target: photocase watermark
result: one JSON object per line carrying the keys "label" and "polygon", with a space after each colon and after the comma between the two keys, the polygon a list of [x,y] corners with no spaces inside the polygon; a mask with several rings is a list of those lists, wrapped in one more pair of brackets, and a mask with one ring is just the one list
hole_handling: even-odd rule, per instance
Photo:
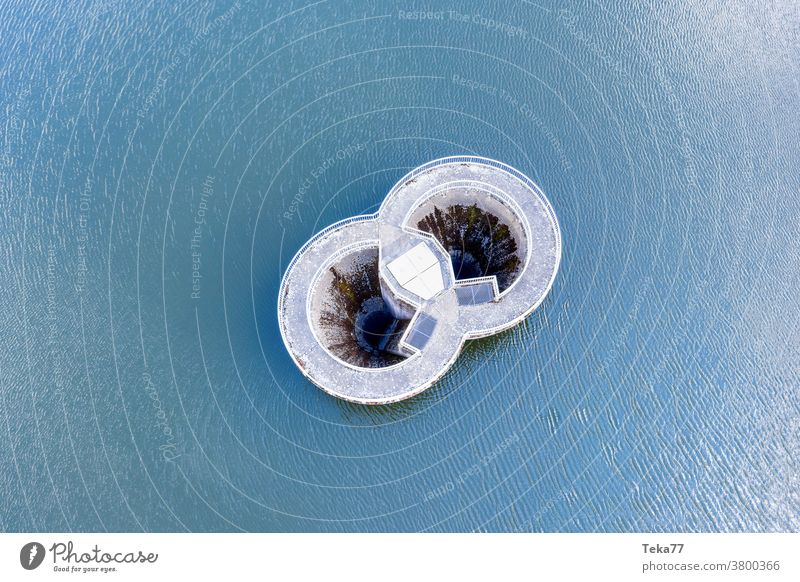
{"label": "photocase watermark", "polygon": [[0,126],[4,127],[5,131],[2,141],[2,149],[0,149],[0,189],[4,190],[13,191],[18,188],[15,183],[15,179],[19,174],[12,170],[18,161],[15,152],[16,143],[22,141],[24,132],[24,122],[19,113],[25,100],[31,95],[31,89],[25,88],[17,93],[15,99],[8,105],[4,106],[5,119],[0,119]]}
{"label": "photocase watermark", "polygon": [[142,379],[144,390],[150,399],[155,413],[156,422],[155,423],[157,428],[163,436],[163,441],[158,447],[165,461],[172,462],[181,456],[177,445],[175,436],[170,424],[157,390],[149,373],[145,372],[142,375]]}
{"label": "photocase watermark", "polygon": [[200,300],[200,295],[202,275],[201,269],[202,265],[202,256],[201,245],[203,232],[203,228],[206,223],[206,218],[208,210],[208,202],[214,192],[214,184],[215,178],[211,175],[207,175],[202,185],[200,201],[194,215],[194,226],[190,242],[191,262],[191,299],[196,300]]}
{"label": "photocase watermark", "polygon": [[31,95],[31,91],[28,87],[17,93],[16,98],[7,109],[6,137],[3,141],[4,143],[2,152],[0,155],[0,166],[9,167],[14,166],[14,159],[12,147],[13,139],[8,139],[8,135],[12,134],[20,134],[23,128],[24,122],[19,116],[19,112],[24,101]]}
{"label": "photocase watermark", "polygon": [[77,227],[75,230],[76,252],[76,259],[77,263],[74,275],[75,280],[74,284],[76,292],[81,295],[84,293],[87,280],[88,269],[87,254],[87,244],[89,240],[88,220],[91,207],[93,180],[92,176],[87,176],[86,182],[83,189],[79,192],[78,202]]}
{"label": "photocase watermark", "polygon": [[34,570],[43,564],[48,552],[52,558],[52,571],[74,574],[101,573],[111,573],[119,571],[120,565],[147,564],[156,563],[159,557],[158,553],[139,550],[133,551],[107,550],[96,544],[90,548],[77,549],[72,540],[66,542],[57,542],[52,544],[48,550],[40,542],[31,542],[24,544],[20,551],[20,565],[26,570]]}
{"label": "photocase watermark", "polygon": [[527,39],[529,34],[527,30],[519,26],[512,25],[505,22],[496,20],[477,13],[469,14],[463,14],[453,10],[448,10],[449,19],[463,23],[467,23],[480,26],[505,35],[512,38],[518,38]]}
{"label": "photocase watermark", "polygon": [[527,38],[529,33],[526,29],[477,13],[462,13],[451,9],[446,10],[413,10],[407,11],[399,10],[397,16],[399,20],[422,21],[449,21],[480,26],[513,38]]}
{"label": "photocase watermark", "polygon": [[[691,289],[690,295],[680,314],[678,322],[674,329],[686,330],[690,328],[692,322],[696,320],[704,302],[708,299],[708,291],[711,287],[711,282],[707,279],[703,279],[699,285]],[[652,380],[651,385],[654,385],[661,380],[662,376],[668,369],[671,362],[671,358],[675,356],[682,342],[669,342],[660,353],[656,365],[651,368],[650,373]],[[724,295],[724,291],[720,289],[714,289],[717,294]],[[671,377],[669,381],[674,381]]]}
{"label": "photocase watermark", "polygon": [[[664,71],[663,63],[658,59],[654,59],[652,65],[655,79],[666,95],[666,103],[671,111],[680,135],[680,144],[681,154],[686,166],[685,172],[688,186],[695,191],[699,190],[695,158],[691,145],[690,132],[687,126],[685,112],[676,92],[673,84]],[[600,42],[580,28],[578,16],[568,9],[560,9],[557,15],[557,20],[565,27],[572,37],[593,53],[613,72],[627,84],[632,84],[632,78],[625,65],[618,59],[613,57]]]}
{"label": "photocase watermark", "polygon": [[513,444],[519,441],[519,436],[515,433],[496,445],[492,450],[459,474],[452,480],[446,482],[435,489],[428,491],[424,498],[426,502],[446,496],[462,486],[470,479],[481,472]]}
{"label": "photocase watermark", "polygon": [[602,44],[579,27],[578,18],[573,12],[567,9],[561,9],[557,14],[557,21],[563,25],[575,40],[579,42],[598,57],[607,67],[625,81],[626,83],[631,81],[630,75],[626,69],[619,60],[610,55],[605,49]]}
{"label": "photocase watermark", "polygon": [[603,359],[598,367],[598,373],[605,373],[618,358],[620,348],[626,343],[631,332],[634,327],[638,322],[638,317],[640,309],[646,298],[650,295],[652,283],[652,279],[648,276],[638,288],[637,288],[632,305],[628,311],[626,321],[619,333],[615,338],[614,346],[610,350]]}
{"label": "photocase watermark", "polygon": [[287,209],[283,214],[284,221],[292,221],[295,215],[299,214],[299,209],[304,202],[306,194],[314,187],[324,174],[337,164],[349,159],[366,150],[370,142],[357,142],[341,148],[318,164],[301,182]]}
{"label": "photocase watermark", "polygon": [[406,11],[400,10],[398,13],[398,19],[402,20],[423,21],[442,21],[446,19],[447,10],[418,10]]}
{"label": "photocase watermark", "polygon": [[20,553],[20,563],[23,568],[27,570],[33,570],[40,566],[45,557],[45,548],[40,542],[29,542],[22,547]]}
{"label": "photocase watermark", "polygon": [[241,8],[241,3],[237,1],[227,10],[216,18],[209,24],[196,33],[190,40],[179,47],[177,52],[169,63],[159,71],[156,81],[145,97],[143,102],[137,111],[137,117],[142,120],[147,117],[172,76],[190,55],[215,32],[228,23]]}
{"label": "photocase watermark", "polygon": [[666,102],[672,111],[680,136],[680,142],[681,154],[685,163],[685,171],[687,182],[687,186],[694,191],[699,191],[699,187],[696,168],[693,151],[691,145],[690,132],[687,126],[685,112],[672,83],[664,72],[660,64],[656,63],[654,66],[654,70],[657,82],[665,92],[667,97]]}
{"label": "photocase watermark", "polygon": [[552,130],[536,113],[529,103],[519,100],[503,88],[483,82],[453,74],[451,79],[454,84],[498,98],[516,110],[518,114],[529,120],[538,129],[548,142],[555,152],[564,171],[570,171],[572,167],[561,142]]}
{"label": "photocase watermark", "polygon": [[86,15],[90,20],[95,20],[107,13],[111,12],[116,8],[122,5],[121,0],[101,0],[94,3],[88,11]]}
{"label": "photocase watermark", "polygon": [[158,97],[162,92],[168,81],[175,71],[185,55],[179,52],[170,63],[160,70],[153,86],[146,96],[143,104],[137,112],[137,117],[141,119],[146,118],[152,108]]}
{"label": "photocase watermark", "polygon": [[58,260],[54,244],[51,241],[48,245],[47,255],[46,278],[45,307],[47,326],[47,346],[50,357],[50,362],[55,390],[55,394],[59,396],[63,395],[62,345],[58,338],[59,320],[57,297],[58,284],[57,273]]}
{"label": "photocase watermark", "polygon": [[[532,533],[545,531],[544,525],[541,520],[556,507],[558,503],[567,497],[568,493],[551,496],[545,503],[536,505],[536,512],[521,523],[517,522],[504,527],[503,531],[507,533]],[[491,530],[480,528],[473,531],[479,533],[491,531]]]}

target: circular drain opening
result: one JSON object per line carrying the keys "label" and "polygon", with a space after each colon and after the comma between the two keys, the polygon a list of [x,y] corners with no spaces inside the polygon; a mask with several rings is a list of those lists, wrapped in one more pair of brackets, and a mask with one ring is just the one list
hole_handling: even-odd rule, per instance
{"label": "circular drain opening", "polygon": [[399,347],[399,341],[409,322],[395,318],[386,305],[382,296],[378,273],[378,247],[368,247],[354,250],[341,256],[328,266],[318,280],[312,295],[312,320],[318,341],[334,356],[354,366],[366,368],[378,368],[394,365],[406,358]]}
{"label": "circular drain opening", "polygon": [[441,208],[435,204],[417,223],[416,227],[435,236],[450,255],[456,279],[460,280],[495,275],[501,292],[510,286],[520,274],[523,254],[518,242],[508,225],[494,214],[481,208],[477,204],[467,205],[456,204]]}
{"label": "circular drain opening", "polygon": [[388,309],[381,297],[371,297],[364,302],[356,318],[355,334],[358,344],[365,350],[377,355],[385,351],[388,346],[400,340],[397,330],[401,320],[396,319]]}

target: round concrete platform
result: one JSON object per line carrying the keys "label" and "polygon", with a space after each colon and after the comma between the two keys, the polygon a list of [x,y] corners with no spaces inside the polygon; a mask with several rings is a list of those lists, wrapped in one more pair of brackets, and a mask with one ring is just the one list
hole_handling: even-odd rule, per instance
{"label": "round concrete platform", "polygon": [[[552,286],[561,260],[561,237],[558,221],[548,200],[535,183],[511,167],[487,158],[463,156],[434,160],[409,172],[390,190],[377,213],[345,219],[319,232],[298,251],[284,274],[279,295],[278,316],[283,342],[297,366],[307,378],[329,394],[361,404],[386,404],[415,396],[438,380],[455,361],[465,341],[498,333],[519,323],[542,303]],[[336,355],[320,332],[320,321],[327,308],[324,284],[330,285],[330,270],[337,260],[361,249],[378,246],[377,275],[384,300],[403,324],[403,332],[393,343],[393,352],[404,358],[383,367],[359,367]],[[469,216],[491,217],[491,225],[514,241],[513,271],[503,290],[494,274],[458,280],[448,257],[454,253],[432,234],[421,229],[420,216],[429,211],[445,224],[440,208],[453,208]],[[490,229],[489,249],[495,237]]]}

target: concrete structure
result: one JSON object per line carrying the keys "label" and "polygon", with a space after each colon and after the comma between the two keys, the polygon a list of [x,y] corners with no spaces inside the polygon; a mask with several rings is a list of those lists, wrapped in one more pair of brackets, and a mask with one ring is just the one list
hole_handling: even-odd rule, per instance
{"label": "concrete structure", "polygon": [[532,180],[507,165],[485,158],[465,156],[435,160],[408,173],[390,190],[377,213],[345,219],[319,232],[298,251],[284,274],[279,295],[278,316],[283,341],[299,369],[313,383],[334,396],[364,404],[386,404],[415,396],[439,379],[455,361],[465,341],[496,334],[517,324],[541,304],[553,284],[561,259],[561,237],[557,219],[548,200]]}

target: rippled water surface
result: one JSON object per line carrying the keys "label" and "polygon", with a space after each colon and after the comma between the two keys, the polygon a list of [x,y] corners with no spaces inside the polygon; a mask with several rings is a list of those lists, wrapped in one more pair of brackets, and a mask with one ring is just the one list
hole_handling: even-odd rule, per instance
{"label": "rippled water surface", "polygon": [[[376,2],[25,2],[0,6],[1,155],[0,162],[0,528],[7,530],[248,530],[751,531],[800,529],[800,244],[799,104],[800,14],[796,2],[453,2],[443,11],[438,3]],[[421,396],[391,407],[367,408],[334,400],[303,379],[282,345],[276,320],[277,284],[292,255],[314,232],[341,218],[375,210],[392,184],[409,169],[438,156],[478,154],[506,161],[538,181],[558,213],[564,241],[561,270],[549,298],[524,324],[499,336],[470,343],[448,375]]]}

